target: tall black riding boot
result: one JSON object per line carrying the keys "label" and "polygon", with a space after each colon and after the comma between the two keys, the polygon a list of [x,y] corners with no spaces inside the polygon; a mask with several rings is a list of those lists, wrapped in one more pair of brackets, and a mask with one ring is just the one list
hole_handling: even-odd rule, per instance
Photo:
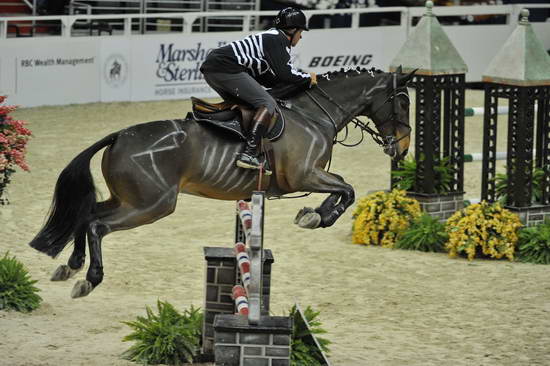
{"label": "tall black riding boot", "polygon": [[[259,169],[261,164],[259,157],[261,140],[265,133],[271,121],[272,116],[268,111],[266,107],[260,107],[256,112],[253,118],[252,127],[248,136],[244,150],[238,157],[236,164],[238,167],[250,169]],[[272,173],[266,169],[264,174],[268,175]]]}

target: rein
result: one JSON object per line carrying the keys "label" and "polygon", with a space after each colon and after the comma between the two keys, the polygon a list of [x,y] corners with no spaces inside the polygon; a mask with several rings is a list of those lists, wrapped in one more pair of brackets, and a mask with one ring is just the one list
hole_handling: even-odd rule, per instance
{"label": "rein", "polygon": [[[364,138],[364,131],[368,132],[376,143],[381,146],[385,145],[383,138],[378,131],[374,130],[369,126],[369,122],[365,123],[360,120],[355,116],[349,119],[355,124],[355,128],[359,127],[361,131],[361,138],[358,143],[352,144],[345,144],[344,142],[348,137],[349,133],[348,124],[346,124],[345,128],[345,137],[341,140],[337,140],[337,133],[338,135],[337,125],[333,117],[329,113],[313,96],[309,91],[305,91],[308,95],[323,111],[330,119],[332,121],[335,131],[335,138],[334,136],[333,144],[339,143],[343,146],[348,147],[353,147],[357,146],[363,142]],[[347,111],[336,101],[327,93],[322,88],[317,85],[317,88],[325,98],[338,107],[341,111],[345,113],[345,119],[347,120],[352,113]]]}
{"label": "rein", "polygon": [[[348,120],[355,124],[355,128],[359,127],[361,131],[361,139],[356,144],[345,144],[344,141],[348,138],[349,132],[347,123],[344,139],[340,140],[337,139],[338,130],[337,129],[337,123],[331,115],[313,95],[311,92],[306,90],[306,93],[314,102],[329,118],[333,125],[335,132],[333,143],[334,144],[338,143],[346,147],[353,147],[362,143],[364,139],[364,132],[370,133],[371,137],[377,144],[385,149],[389,146],[397,143],[406,137],[410,135],[411,127],[395,119],[396,110],[395,99],[398,96],[403,95],[410,101],[409,96],[403,91],[397,91],[396,79],[397,77],[394,73],[393,78],[393,89],[391,94],[377,110],[372,113],[375,114],[390,101],[393,103],[392,116],[379,126],[376,127],[379,128],[390,122],[396,122],[403,125],[408,128],[408,133],[396,140],[392,136],[386,137],[382,136],[379,132],[370,127],[369,122],[365,123],[354,116]],[[337,107],[344,113],[345,117],[347,121],[349,116],[353,114],[347,111],[336,101],[318,85],[316,87],[325,98]]]}
{"label": "rein", "polygon": [[[348,127],[349,121],[346,125],[345,135],[342,140],[337,140],[338,130],[337,123],[333,117],[312,93],[308,90],[305,91],[306,95],[319,107],[329,119],[334,129],[335,133],[333,144],[338,143],[346,147],[355,147],[362,143],[364,139],[364,132],[369,133],[374,141],[380,146],[385,149],[397,143],[404,138],[410,135],[411,127],[395,119],[396,111],[397,108],[395,102],[396,97],[402,95],[406,97],[410,101],[408,94],[403,91],[397,91],[396,76],[394,73],[393,78],[393,89],[391,94],[377,110],[372,113],[375,114],[390,101],[393,103],[393,106],[390,118],[376,128],[381,127],[390,122],[396,122],[403,125],[408,128],[408,133],[395,141],[393,136],[384,137],[377,131],[371,128],[368,120],[366,123],[361,121],[355,115],[348,120],[355,124],[355,128],[359,127],[361,131],[361,139],[356,144],[345,144],[344,141],[348,138],[349,132]],[[322,96],[333,104],[343,112],[346,120],[354,113],[347,111],[335,100],[318,85],[316,85],[316,89],[322,94]],[[269,197],[268,200],[301,198],[311,195],[311,192],[296,196],[277,196]],[[330,157],[326,170],[329,171],[331,166],[332,157]],[[312,119],[307,115],[300,111],[297,112],[307,119]]]}

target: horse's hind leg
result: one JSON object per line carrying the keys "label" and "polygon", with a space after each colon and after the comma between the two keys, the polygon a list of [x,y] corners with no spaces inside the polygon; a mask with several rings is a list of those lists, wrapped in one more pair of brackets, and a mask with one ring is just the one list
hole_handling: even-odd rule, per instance
{"label": "horse's hind leg", "polygon": [[75,236],[73,253],[71,255],[68,261],[67,265],[60,265],[53,274],[50,281],[63,281],[67,280],[72,277],[83,268],[85,260],[86,232],[85,230],[80,230]]}
{"label": "horse's hind leg", "polygon": [[87,273],[86,280],[79,280],[75,285],[71,293],[71,298],[76,298],[88,295],[94,288],[102,282],[103,278],[103,269],[101,249],[101,239],[109,232],[107,226],[102,224],[97,220],[94,220],[89,226],[87,234],[89,246],[90,258],[90,265]]}
{"label": "horse's hind leg", "polygon": [[[75,235],[73,252],[68,261],[67,265],[60,265],[53,274],[50,281],[64,281],[70,279],[84,267],[86,254],[85,250],[86,248],[86,241],[87,227],[84,227]],[[98,209],[103,211],[112,210],[119,206],[118,201],[112,200],[98,203]]]}
{"label": "horse's hind leg", "polygon": [[88,228],[87,235],[89,247],[90,263],[87,273],[86,280],[80,280],[75,284],[71,293],[71,297],[76,298],[86,296],[96,287],[102,282],[104,276],[102,259],[101,244],[103,237],[111,232],[129,229],[153,222],[172,213],[175,208],[177,196],[177,188],[167,192],[157,202],[152,202],[146,206],[136,208],[126,205],[98,213],[97,218],[90,223]]}

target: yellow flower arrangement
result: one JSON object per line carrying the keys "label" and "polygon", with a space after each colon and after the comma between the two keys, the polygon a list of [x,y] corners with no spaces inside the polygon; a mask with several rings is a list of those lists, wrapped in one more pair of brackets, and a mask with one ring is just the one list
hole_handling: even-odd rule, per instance
{"label": "yellow flower arrangement", "polygon": [[407,197],[405,191],[401,190],[394,190],[390,192],[381,191],[373,193],[359,200],[358,204],[353,213],[354,222],[352,239],[354,244],[377,245],[392,248],[398,236],[408,228],[413,220],[421,215],[421,211],[419,203],[414,199]]}
{"label": "yellow flower arrangement", "polygon": [[522,225],[519,217],[515,214],[501,207],[498,203],[492,204],[482,201],[481,203],[469,205],[464,209],[457,212],[447,220],[446,229],[449,235],[449,241],[445,244],[450,256],[454,257],[461,253],[467,254],[468,260],[473,260],[480,249],[483,254],[492,258],[500,259],[504,256],[510,260],[514,260],[514,253],[518,238],[518,230]]}

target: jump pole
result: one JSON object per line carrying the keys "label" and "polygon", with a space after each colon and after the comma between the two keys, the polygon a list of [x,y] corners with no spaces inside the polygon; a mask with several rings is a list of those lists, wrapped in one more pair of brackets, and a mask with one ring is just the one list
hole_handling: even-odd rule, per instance
{"label": "jump pole", "polygon": [[[483,161],[483,154],[481,153],[472,153],[468,154],[464,154],[464,161],[465,163],[479,161]],[[507,158],[507,152],[496,152],[495,160],[506,160]],[[533,154],[536,155],[536,151],[533,151]]]}
{"label": "jump pole", "polygon": [[[483,116],[485,111],[484,107],[467,107],[469,108],[465,108],[465,117],[479,116]],[[509,106],[499,106],[497,109],[497,114],[499,115],[503,115],[508,114],[509,110]],[[537,111],[537,107],[535,104],[535,114]]]}
{"label": "jump pole", "polygon": [[[483,154],[481,153],[471,153],[469,154],[465,154],[464,157],[464,161],[465,163],[479,161],[483,161]],[[497,152],[496,155],[496,160],[506,160],[507,156],[507,152]]]}

